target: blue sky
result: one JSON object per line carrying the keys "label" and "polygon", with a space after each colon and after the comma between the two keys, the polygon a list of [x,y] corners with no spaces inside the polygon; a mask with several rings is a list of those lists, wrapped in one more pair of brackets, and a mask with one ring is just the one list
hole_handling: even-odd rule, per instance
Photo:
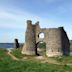
{"label": "blue sky", "polygon": [[72,30],[71,32],[72,26],[72,0],[0,0],[0,42],[14,42],[14,39],[17,38],[19,39],[19,42],[24,42],[25,40],[25,36],[26,24],[26,20],[32,20],[34,24],[37,20],[38,21],[40,22],[40,26],[43,27],[50,28],[64,26],[64,28],[66,31],[68,35],[69,39],[72,39]]}

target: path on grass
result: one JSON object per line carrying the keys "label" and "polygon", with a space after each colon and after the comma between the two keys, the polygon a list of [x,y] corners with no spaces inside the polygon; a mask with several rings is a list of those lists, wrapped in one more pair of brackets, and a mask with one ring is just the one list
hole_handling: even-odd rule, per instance
{"label": "path on grass", "polygon": [[14,60],[20,61],[19,60],[18,58],[17,58],[12,54],[11,53],[12,50],[11,49],[7,49],[8,51],[8,55]]}

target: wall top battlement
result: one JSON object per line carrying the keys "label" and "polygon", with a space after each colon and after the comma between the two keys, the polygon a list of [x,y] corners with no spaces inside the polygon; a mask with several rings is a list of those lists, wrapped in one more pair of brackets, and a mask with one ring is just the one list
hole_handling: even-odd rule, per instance
{"label": "wall top battlement", "polygon": [[40,28],[40,27],[39,22],[38,20],[35,24],[34,23],[33,25],[31,20],[27,20],[27,26],[34,26],[38,27],[41,29],[59,29],[64,30],[64,27],[53,28]]}

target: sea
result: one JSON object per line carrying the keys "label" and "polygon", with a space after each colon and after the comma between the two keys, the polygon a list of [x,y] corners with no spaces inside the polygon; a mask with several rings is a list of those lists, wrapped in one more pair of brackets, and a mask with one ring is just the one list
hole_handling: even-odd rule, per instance
{"label": "sea", "polygon": [[14,43],[0,43],[0,48],[14,48]]}

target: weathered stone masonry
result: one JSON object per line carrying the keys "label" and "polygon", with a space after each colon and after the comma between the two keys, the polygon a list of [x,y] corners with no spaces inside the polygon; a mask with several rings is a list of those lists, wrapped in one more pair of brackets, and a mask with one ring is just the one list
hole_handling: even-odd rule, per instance
{"label": "weathered stone masonry", "polygon": [[[65,31],[63,27],[55,28],[40,28],[39,23],[40,22],[38,22],[34,24],[33,25],[31,20],[27,20],[27,26],[25,39],[25,43],[22,50],[22,54],[31,55],[36,55],[37,53],[37,48],[36,44],[41,41],[45,42],[46,44],[46,54],[48,57],[57,56],[65,55],[69,55],[70,51],[70,45],[69,40]],[[45,38],[44,36],[44,38],[40,38],[38,37],[39,33],[42,33],[40,32],[44,33]]]}

